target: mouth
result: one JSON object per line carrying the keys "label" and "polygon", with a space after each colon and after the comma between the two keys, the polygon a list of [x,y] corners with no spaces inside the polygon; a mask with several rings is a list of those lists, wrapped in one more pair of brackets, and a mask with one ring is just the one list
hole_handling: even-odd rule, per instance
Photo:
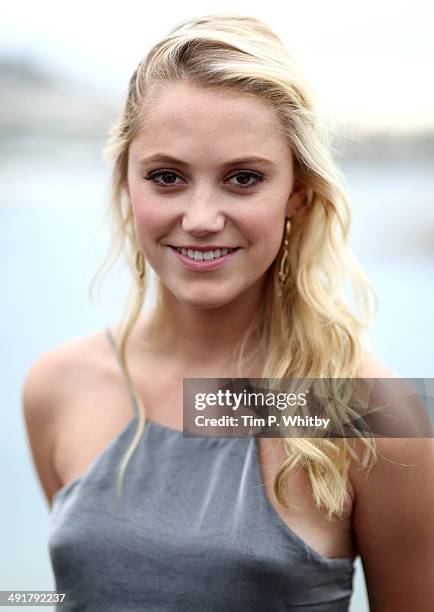
{"label": "mouth", "polygon": [[209,249],[205,249],[202,247],[196,249],[185,247],[176,247],[172,245],[167,245],[172,249],[176,251],[180,254],[184,256],[193,261],[212,261],[223,257],[231,253],[240,249],[242,247],[221,247]]}

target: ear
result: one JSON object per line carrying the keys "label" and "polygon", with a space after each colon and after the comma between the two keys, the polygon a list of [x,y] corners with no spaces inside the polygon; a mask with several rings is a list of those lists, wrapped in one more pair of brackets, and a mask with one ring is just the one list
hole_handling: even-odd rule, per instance
{"label": "ear", "polygon": [[297,180],[294,183],[293,189],[287,203],[286,210],[286,216],[291,217],[302,204],[305,199],[307,191],[307,188],[301,181]]}

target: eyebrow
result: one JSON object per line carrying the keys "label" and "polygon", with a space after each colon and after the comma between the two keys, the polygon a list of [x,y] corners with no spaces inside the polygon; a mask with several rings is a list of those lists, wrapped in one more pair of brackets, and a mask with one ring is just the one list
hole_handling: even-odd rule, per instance
{"label": "eyebrow", "polygon": [[[169,155],[162,152],[160,152],[150,156],[139,160],[139,164],[143,164],[157,162],[166,162],[186,166],[184,167],[189,167],[188,163],[184,161]],[[238,158],[228,161],[221,165],[224,167],[234,165],[240,165],[252,163],[262,163],[267,165],[274,166],[275,164],[270,160],[261,157],[255,156],[247,156],[249,157]]]}

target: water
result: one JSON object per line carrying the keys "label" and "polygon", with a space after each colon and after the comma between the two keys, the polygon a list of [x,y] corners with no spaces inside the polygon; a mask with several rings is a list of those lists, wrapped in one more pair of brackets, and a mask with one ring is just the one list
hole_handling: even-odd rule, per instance
{"label": "water", "polygon": [[[1,265],[4,288],[2,297],[1,368],[3,375],[3,400],[0,459],[4,495],[1,507],[2,544],[0,555],[0,589],[54,589],[47,547],[49,518],[47,505],[32,465],[22,420],[20,391],[25,374],[41,352],[74,337],[87,334],[119,320],[128,286],[125,269],[118,265],[107,279],[98,304],[90,304],[87,297],[89,283],[108,246],[106,229],[96,233],[103,215],[107,195],[108,169],[99,163],[99,144],[86,145],[60,142],[56,145],[31,141],[4,143],[0,152],[0,232]],[[371,334],[374,351],[378,359],[404,377],[433,377],[434,351],[432,317],[434,309],[434,220],[432,159],[408,159],[397,161],[386,160],[342,164],[354,209],[351,245],[379,294],[379,314]],[[358,560],[352,612],[368,611],[361,566]]]}

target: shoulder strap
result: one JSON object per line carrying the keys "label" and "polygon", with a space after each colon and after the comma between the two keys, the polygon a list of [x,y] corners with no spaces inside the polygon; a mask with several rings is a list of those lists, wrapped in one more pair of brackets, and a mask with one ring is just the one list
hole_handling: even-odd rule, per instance
{"label": "shoulder strap", "polygon": [[105,332],[108,340],[116,356],[117,361],[121,371],[129,392],[133,405],[136,415],[138,411],[136,401],[135,393],[125,372],[122,364],[116,344],[115,340],[109,328],[106,328]]}

